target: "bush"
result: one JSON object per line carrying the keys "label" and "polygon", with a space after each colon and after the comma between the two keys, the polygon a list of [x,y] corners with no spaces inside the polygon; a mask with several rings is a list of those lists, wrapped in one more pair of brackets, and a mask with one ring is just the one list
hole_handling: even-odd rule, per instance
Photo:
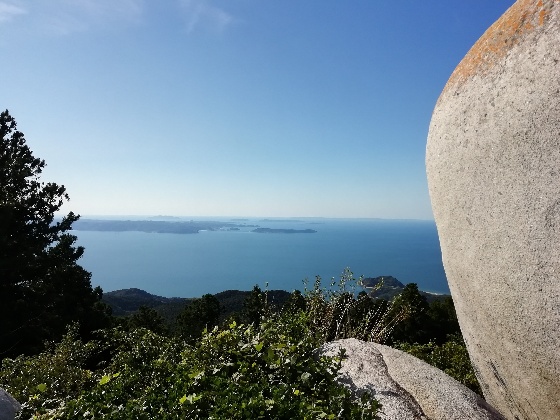
{"label": "bush", "polygon": [[4,359],[0,373],[0,385],[22,404],[21,418],[30,418],[36,413],[40,413],[59,406],[62,401],[78,397],[83,390],[90,388],[95,384],[96,378],[93,372],[84,367],[92,355],[100,353],[100,344],[96,342],[84,343],[78,339],[78,325],[72,325],[61,342],[55,345],[51,344],[44,353],[34,356],[20,356],[15,359]]}
{"label": "bush", "polygon": [[[22,417],[28,418],[34,414],[43,419],[101,418],[106,419],[139,418],[153,419],[180,418],[228,419],[265,418],[354,418],[375,419],[379,404],[367,396],[356,402],[349,391],[334,381],[340,366],[340,358],[316,357],[317,342],[309,332],[307,316],[301,311],[297,317],[292,314],[273,314],[263,320],[259,326],[232,323],[226,327],[204,332],[200,341],[191,346],[178,340],[160,336],[142,327],[129,332],[117,329],[106,330],[97,341],[85,344],[76,339],[75,334],[69,333],[60,344],[37,356],[5,360],[0,375],[0,384],[25,404]],[[107,364],[89,371],[87,367],[95,352],[106,353],[108,348],[111,352]]]}

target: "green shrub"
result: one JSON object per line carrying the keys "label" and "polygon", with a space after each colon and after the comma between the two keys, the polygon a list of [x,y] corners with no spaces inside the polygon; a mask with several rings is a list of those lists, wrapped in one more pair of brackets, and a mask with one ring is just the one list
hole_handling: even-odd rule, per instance
{"label": "green shrub", "polygon": [[67,333],[59,344],[50,344],[46,351],[35,356],[20,356],[15,359],[3,359],[0,374],[0,385],[13,395],[23,405],[22,418],[30,418],[34,413],[41,412],[57,407],[61,401],[79,396],[83,389],[91,388],[96,382],[95,373],[83,367],[93,354],[101,352],[99,342],[92,342],[85,344],[78,338],[78,325],[69,326]]}
{"label": "green shrub", "polygon": [[[349,391],[334,381],[340,366],[340,358],[316,357],[317,342],[309,332],[307,316],[301,312],[296,316],[289,314],[273,314],[263,320],[259,326],[233,324],[204,333],[200,341],[191,346],[141,328],[128,332],[117,329],[106,330],[96,342],[84,344],[69,333],[60,344],[37,356],[4,361],[0,376],[0,384],[25,404],[21,418],[28,418],[35,414],[38,419],[102,418],[107,419],[138,418],[152,419],[181,418],[219,419],[276,418],[280,419],[353,418],[375,419],[379,404],[368,397],[356,402]],[[106,353],[108,348],[110,355],[105,366],[90,371],[86,367],[89,361],[96,356],[95,352]]]}

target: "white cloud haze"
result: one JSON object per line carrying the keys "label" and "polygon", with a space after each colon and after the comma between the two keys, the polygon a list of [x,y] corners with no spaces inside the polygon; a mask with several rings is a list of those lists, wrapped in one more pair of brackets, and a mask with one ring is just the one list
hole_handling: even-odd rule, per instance
{"label": "white cloud haze", "polygon": [[135,23],[141,20],[144,8],[144,0],[41,0],[37,1],[21,0],[16,2],[12,1],[0,1],[0,23],[10,21],[19,16],[25,15],[25,19],[21,19],[20,24],[27,26],[42,33],[48,33],[60,35],[66,35],[80,31],[84,31],[94,27],[123,22]]}
{"label": "white cloud haze", "polygon": [[212,32],[221,33],[232,23],[235,21],[234,17],[221,8],[212,5],[209,1],[201,0],[180,0],[182,8],[184,12],[187,23],[187,32],[191,33],[200,28],[203,28]]}
{"label": "white cloud haze", "polygon": [[0,24],[8,22],[20,17],[19,24],[28,29],[32,33],[63,35],[126,24],[138,24],[150,16],[149,8],[163,7],[173,10],[184,20],[187,34],[199,31],[203,31],[215,34],[221,34],[233,23],[238,20],[230,13],[206,0],[174,0],[156,5],[148,3],[144,0],[0,0]]}
{"label": "white cloud haze", "polygon": [[0,4],[0,23],[12,20],[15,16],[27,14],[27,10],[23,7],[19,5],[19,3],[1,1]]}

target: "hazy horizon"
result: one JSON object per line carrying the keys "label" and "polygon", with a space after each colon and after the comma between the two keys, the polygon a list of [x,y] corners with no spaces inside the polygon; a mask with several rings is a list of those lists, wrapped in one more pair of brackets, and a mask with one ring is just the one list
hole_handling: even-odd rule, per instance
{"label": "hazy horizon", "polygon": [[[434,222],[433,217],[429,219],[411,218],[370,217],[346,217],[342,216],[338,217],[320,216],[281,216],[259,215],[183,215],[161,214],[79,214],[81,219],[90,218],[99,218],[118,219],[122,218],[147,219],[156,219],[158,218],[171,220],[180,220],[182,221],[190,219],[197,220],[209,220],[212,218],[233,220],[237,219],[240,220],[244,219],[257,220],[259,219],[264,220],[268,219],[276,221],[283,221],[281,220],[291,221],[315,219],[336,220],[379,220],[402,221],[410,220],[413,221],[429,221]],[[66,214],[60,212],[56,217],[61,217]]]}

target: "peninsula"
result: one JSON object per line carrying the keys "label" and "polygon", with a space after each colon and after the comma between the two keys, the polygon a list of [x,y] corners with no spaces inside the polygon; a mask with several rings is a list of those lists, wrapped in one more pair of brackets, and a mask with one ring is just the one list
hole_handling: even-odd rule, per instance
{"label": "peninsula", "polygon": [[151,233],[195,234],[201,231],[232,230],[236,230],[240,228],[254,228],[259,226],[227,222],[213,221],[167,221],[145,220],[110,220],[80,219],[73,224],[73,229],[77,231],[105,231],[118,232],[133,231]]}

